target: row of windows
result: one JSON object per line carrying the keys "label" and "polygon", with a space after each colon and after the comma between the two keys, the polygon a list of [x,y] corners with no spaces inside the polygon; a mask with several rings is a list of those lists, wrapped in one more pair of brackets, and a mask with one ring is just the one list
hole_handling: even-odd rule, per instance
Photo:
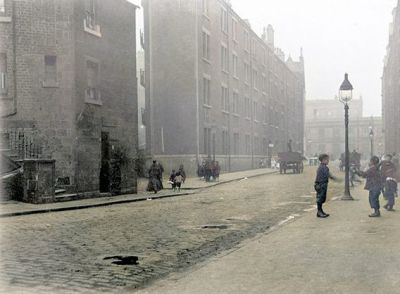
{"label": "row of windows", "polygon": [[[249,119],[252,117],[257,121],[261,120],[262,122],[267,123],[271,123],[271,118],[269,121],[270,116],[268,116],[268,110],[265,104],[262,105],[262,117],[259,117],[258,112],[258,102],[253,101],[251,105],[251,99],[248,97],[244,97],[244,113],[245,117]],[[238,91],[233,90],[232,95],[232,104],[230,104],[229,94],[229,90],[226,85],[222,84],[221,87],[221,110],[227,112],[231,112],[235,114],[239,114],[239,95]],[[208,109],[211,104],[211,89],[210,87],[211,81],[209,76],[203,78],[203,103]],[[209,116],[208,111],[205,111],[205,122]],[[275,120],[279,122],[279,115],[273,115]]]}
{"label": "row of windows", "polygon": [[[99,80],[99,63],[95,61],[91,60],[86,60],[86,68],[87,86],[85,92],[85,96],[86,100],[96,101],[100,101]],[[57,60],[57,56],[53,55],[45,55],[43,58],[43,72],[44,74],[42,84],[43,87],[58,87]],[[8,82],[7,61],[7,57],[6,53],[0,53],[0,93],[2,97],[7,96],[8,92]]]}
{"label": "row of windows", "polygon": [[[236,155],[240,155],[240,134],[236,132],[233,133],[233,144],[230,150],[230,136],[228,130],[221,130],[221,137],[220,148],[217,147],[216,133],[212,133],[212,128],[204,128],[204,148],[203,150],[204,154],[211,155],[219,151],[225,155],[231,154]],[[261,141],[258,136],[254,136],[253,147],[253,153],[257,155],[267,155],[270,151],[270,147],[271,141],[264,138]],[[244,134],[244,153],[250,155],[252,152],[251,134]]]}

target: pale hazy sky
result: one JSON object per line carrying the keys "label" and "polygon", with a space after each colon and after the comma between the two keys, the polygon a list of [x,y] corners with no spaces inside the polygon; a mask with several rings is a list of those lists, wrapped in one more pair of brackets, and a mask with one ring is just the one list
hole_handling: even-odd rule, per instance
{"label": "pale hazy sky", "polygon": [[[275,44],[284,50],[286,56],[291,55],[295,60],[299,57],[300,47],[303,47],[306,69],[306,99],[330,99],[335,96],[342,81],[345,72],[349,72],[349,78],[354,87],[356,97],[362,95],[364,100],[364,115],[381,115],[381,79],[383,67],[383,60],[388,42],[389,24],[392,19],[391,12],[398,2],[395,0],[231,0],[234,10],[243,18],[249,19],[253,29],[260,35],[263,27],[272,24],[275,30]],[[139,4],[139,0],[132,0],[132,2]]]}

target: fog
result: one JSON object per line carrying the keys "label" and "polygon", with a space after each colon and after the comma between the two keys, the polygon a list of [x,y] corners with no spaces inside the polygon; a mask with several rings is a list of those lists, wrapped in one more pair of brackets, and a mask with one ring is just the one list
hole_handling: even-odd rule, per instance
{"label": "fog", "polygon": [[[392,20],[391,13],[396,4],[396,0],[307,0],[300,1],[290,0],[231,0],[233,7],[242,18],[249,19],[253,29],[260,35],[263,27],[272,24],[275,30],[276,45],[294,58],[298,57],[301,47],[303,47],[306,65],[306,99],[331,99],[337,94],[337,90],[343,79],[344,72],[348,72],[352,83],[355,89],[355,97],[362,95],[364,102],[364,115],[368,116],[372,115],[381,116],[381,80],[384,57],[388,40],[389,24]],[[142,26],[141,11],[138,12],[138,27]],[[132,0],[135,4],[140,5],[140,1]]]}

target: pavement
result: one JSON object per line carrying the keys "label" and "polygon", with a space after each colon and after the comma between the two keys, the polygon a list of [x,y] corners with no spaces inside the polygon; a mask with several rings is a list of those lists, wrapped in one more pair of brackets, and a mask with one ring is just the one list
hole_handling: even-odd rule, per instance
{"label": "pavement", "polygon": [[[26,215],[1,218],[0,223],[0,293],[105,293],[131,293],[144,286],[173,272],[186,270],[220,253],[230,250],[242,242],[268,230],[292,215],[308,214],[315,204],[315,194],[312,190],[312,185],[315,174],[315,167],[306,168],[303,174],[271,174],[239,180],[225,185],[218,185],[211,188],[196,190],[195,194],[185,197],[171,197],[156,201],[145,201],[111,205],[93,208]],[[139,264],[125,265],[114,264],[112,259],[104,259],[113,256],[137,256]],[[343,187],[341,183],[338,188],[333,184],[328,194],[332,195]]]}
{"label": "pavement", "polygon": [[[382,218],[369,218],[368,194],[359,185],[353,192],[354,201],[333,200],[326,204],[326,211],[332,215],[326,219],[317,219],[314,211],[304,215],[292,215],[267,232],[240,244],[233,249],[192,267],[190,271],[170,274],[167,278],[156,282],[148,288],[136,293],[143,294],[182,294],[186,293],[195,294],[277,293],[281,294],[288,293],[311,293],[390,294],[400,293],[400,211],[388,212],[382,209]],[[381,197],[381,206],[385,202]]]}
{"label": "pavement", "polygon": [[45,204],[33,204],[15,201],[5,201],[0,203],[0,217],[9,217],[23,215],[62,211],[82,209],[134,202],[160,199],[164,198],[191,195],[203,189],[240,180],[246,178],[250,178],[260,176],[277,172],[277,170],[265,168],[221,174],[219,180],[215,182],[206,182],[197,178],[187,178],[180,193],[169,189],[168,184],[166,184],[168,179],[164,179],[164,183],[165,189],[156,194],[152,192],[146,192],[145,188],[147,184],[147,179],[138,179],[138,194],[133,194],[123,195],[108,197],[103,197],[70,201]]}

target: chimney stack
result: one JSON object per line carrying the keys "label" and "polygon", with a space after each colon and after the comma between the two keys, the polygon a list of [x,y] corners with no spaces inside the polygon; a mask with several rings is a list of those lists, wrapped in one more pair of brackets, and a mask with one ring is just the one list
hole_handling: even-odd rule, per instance
{"label": "chimney stack", "polygon": [[272,48],[274,48],[274,30],[271,24],[269,24],[267,28],[267,44]]}

